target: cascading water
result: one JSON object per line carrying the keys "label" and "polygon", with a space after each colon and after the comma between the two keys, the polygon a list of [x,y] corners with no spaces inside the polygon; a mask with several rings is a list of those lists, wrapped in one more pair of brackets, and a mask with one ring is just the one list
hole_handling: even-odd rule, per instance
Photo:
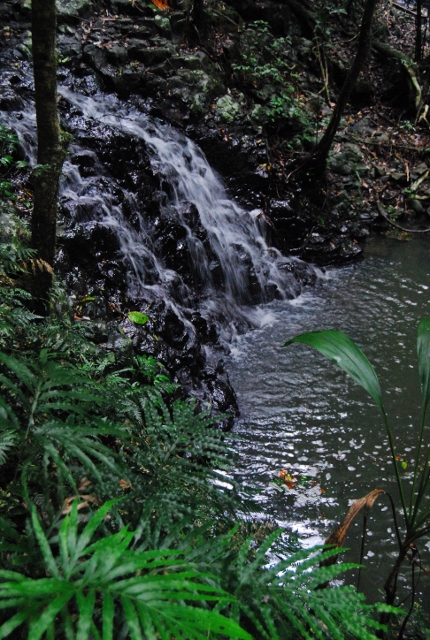
{"label": "cascading water", "polygon": [[[121,253],[128,265],[128,287],[134,298],[141,297],[143,292],[146,300],[162,299],[182,320],[181,308],[195,306],[196,298],[194,288],[198,289],[199,307],[204,316],[208,313],[229,320],[240,317],[253,322],[251,308],[244,310],[242,306],[297,295],[301,289],[292,263],[300,264],[298,260],[284,257],[279,251],[268,246],[265,236],[265,222],[262,210],[245,211],[228,197],[223,185],[209,165],[201,150],[181,132],[142,113],[134,105],[103,94],[94,99],[61,87],[63,111],[68,120],[66,126],[76,138],[71,144],[69,157],[64,164],[60,201],[74,222],[95,221],[112,230],[118,238]],[[84,122],[96,122],[144,144],[149,155],[152,172],[157,176],[161,189],[159,207],[164,224],[182,227],[183,238],[176,244],[175,250],[186,250],[194,287],[182,277],[173,261],[167,264],[150,225],[142,214],[133,192],[122,187],[123,194],[119,200],[111,184],[112,178],[95,151],[82,148],[78,132]],[[34,163],[34,117],[26,117],[13,124]],[[84,154],[93,171],[82,170],[82,162],[74,162],[75,155]]]}
{"label": "cascading water", "polygon": [[[150,156],[152,169],[168,186],[160,205],[164,218],[179,221],[185,231],[185,239],[195,277],[201,288],[201,297],[209,308],[216,290],[222,290],[228,309],[237,311],[241,303],[262,302],[275,298],[291,297],[297,294],[298,284],[291,267],[292,261],[268,246],[264,236],[264,222],[261,210],[247,212],[229,199],[221,182],[209,165],[201,150],[190,140],[174,128],[151,119],[131,107],[110,97],[110,105],[61,88],[61,96],[81,111],[85,119],[92,119],[119,130],[129,136],[144,141]],[[126,222],[120,208],[107,201],[105,194],[94,194],[94,179],[80,176],[76,166],[66,163],[62,197],[78,203],[79,207],[101,205],[104,224],[116,230],[120,243],[122,252],[131,265],[131,288],[144,288],[153,287],[157,294],[186,304],[190,296],[185,283],[181,283],[179,297],[176,274],[166,266],[162,255],[158,255],[156,246],[145,221],[137,210],[138,224],[136,229]],[[129,193],[126,198],[131,202],[134,196]],[[103,175],[103,167],[98,166],[98,173]]]}

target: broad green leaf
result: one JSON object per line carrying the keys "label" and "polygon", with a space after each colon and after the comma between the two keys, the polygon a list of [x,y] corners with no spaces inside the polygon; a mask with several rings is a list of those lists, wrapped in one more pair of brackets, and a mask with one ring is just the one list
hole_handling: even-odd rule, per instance
{"label": "broad green leaf", "polygon": [[8,404],[0,396],[0,430],[4,429],[15,428],[19,429],[20,425],[17,417],[14,412]]}
{"label": "broad green leaf", "polygon": [[149,319],[147,315],[143,313],[136,311],[132,311],[128,313],[128,318],[134,323],[139,325],[143,325],[147,323]]}
{"label": "broad green leaf", "polygon": [[147,607],[141,603],[136,603],[136,607],[139,615],[139,619],[142,626],[143,631],[147,640],[157,640],[157,636],[152,618],[151,613]]}
{"label": "broad green leaf", "polygon": [[7,584],[2,586],[6,588],[1,592],[0,603],[0,610],[9,609],[13,607],[15,610],[18,609],[20,610],[28,604],[28,598],[24,596],[13,598],[9,597],[8,586]]}
{"label": "broad green leaf", "polygon": [[68,569],[70,571],[73,566],[72,562],[72,558],[75,558],[76,554],[76,550],[78,531],[79,516],[78,513],[78,500],[74,500],[72,504],[72,508],[70,512],[66,517],[67,522],[67,526],[65,529],[65,534],[67,534],[67,541],[68,551],[70,559],[70,565]]}
{"label": "broad green leaf", "polygon": [[418,354],[418,362],[423,402],[423,417],[425,414],[430,397],[430,317],[425,317],[421,319],[418,330],[417,348]]}
{"label": "broad green leaf", "polygon": [[324,330],[304,333],[294,337],[283,345],[284,347],[294,343],[300,343],[308,345],[314,348],[337,365],[366,390],[376,403],[385,417],[385,411],[382,400],[382,396],[379,381],[373,367],[363,353],[351,339],[347,335],[340,331],[334,330]]}
{"label": "broad green leaf", "polygon": [[206,633],[209,631],[231,638],[243,640],[252,640],[252,636],[243,629],[234,621],[216,612],[211,610],[163,601],[158,603],[158,607],[153,609],[158,613],[159,620],[166,619],[167,624],[173,624],[177,627],[178,631],[187,632],[186,637],[201,637],[201,633]]}
{"label": "broad green leaf", "polygon": [[58,535],[59,550],[60,552],[61,567],[64,575],[67,577],[69,565],[70,557],[69,558],[68,537],[69,517],[66,516],[62,521]]}
{"label": "broad green leaf", "polygon": [[130,633],[131,640],[144,640],[144,638],[141,631],[141,627],[139,617],[133,602],[127,597],[123,596],[121,599],[124,613],[125,617]]}
{"label": "broad green leaf", "polygon": [[[0,580],[14,580],[18,582],[21,582],[26,580],[26,578],[22,575],[14,571],[0,570]],[[1,582],[0,584],[0,589],[1,587]]]}
{"label": "broad green leaf", "polygon": [[45,438],[41,438],[40,441],[47,455],[47,457],[50,456],[57,466],[58,470],[69,481],[71,486],[77,491],[77,487],[74,479],[68,467],[64,462],[63,457],[59,453],[52,443]]}
{"label": "broad green leaf", "polygon": [[0,384],[5,387],[6,387],[20,399],[24,408],[29,411],[31,407],[31,403],[26,396],[24,392],[20,389],[19,385],[18,385],[4,375],[0,374]]}
{"label": "broad green leaf", "polygon": [[4,363],[7,367],[15,373],[20,380],[28,389],[32,394],[37,384],[37,378],[26,365],[24,365],[22,361],[7,355],[3,353],[0,353],[0,361]]}
{"label": "broad green leaf", "polygon": [[18,596],[28,599],[30,601],[35,598],[43,598],[50,597],[54,594],[59,593],[68,587],[68,584],[61,579],[51,578],[44,578],[36,579],[26,578],[20,582],[7,582],[0,584],[0,594],[2,599]]}

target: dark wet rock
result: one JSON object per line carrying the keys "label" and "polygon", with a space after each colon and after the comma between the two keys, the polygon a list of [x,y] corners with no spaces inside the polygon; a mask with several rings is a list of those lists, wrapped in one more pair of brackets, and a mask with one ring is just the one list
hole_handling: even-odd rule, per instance
{"label": "dark wet rock", "polygon": [[213,345],[217,343],[219,336],[219,331],[217,326],[215,322],[210,322],[205,318],[198,312],[196,312],[191,315],[190,320],[193,326],[200,341],[204,344],[211,344]]}
{"label": "dark wet rock", "polygon": [[[21,98],[10,86],[10,88],[5,85],[0,91],[0,110],[4,111],[8,111],[17,110],[23,107],[23,102]],[[13,81],[12,78],[16,79],[18,84],[19,80],[18,76],[13,76],[8,80],[12,84]],[[6,80],[6,78],[3,79]]]}
{"label": "dark wet rock", "polygon": [[81,18],[90,16],[93,8],[92,0],[56,0],[57,12],[57,20],[59,23],[64,22],[79,22]]}
{"label": "dark wet rock", "polygon": [[108,339],[104,345],[105,349],[114,353],[115,360],[115,364],[120,367],[126,368],[132,366],[133,358],[133,343],[131,339],[119,330],[118,325],[112,325],[108,335]]}
{"label": "dark wet rock", "polygon": [[249,209],[261,208],[264,203],[262,194],[269,192],[271,179],[268,171],[261,168],[267,164],[266,148],[263,140],[254,136],[242,134],[240,138],[226,137],[218,128],[210,129],[202,126],[186,130],[204,151],[211,165],[221,174],[236,197]]}
{"label": "dark wet rock", "polygon": [[80,151],[74,155],[71,159],[72,164],[78,166],[79,170],[81,176],[85,177],[94,176],[98,176],[97,168],[97,159],[95,155],[90,151]]}
{"label": "dark wet rock", "polygon": [[176,315],[172,309],[167,309],[160,327],[159,332],[165,342],[176,349],[183,349],[189,341],[189,335],[186,327],[183,321]]}
{"label": "dark wet rock", "polygon": [[270,222],[271,240],[278,249],[285,254],[293,253],[297,253],[298,248],[302,245],[309,231],[310,221],[309,211],[298,202],[299,198],[295,200],[279,200],[275,199],[271,200],[268,215]]}
{"label": "dark wet rock", "polygon": [[376,165],[374,168],[374,170],[373,177],[378,178],[379,178],[385,175],[386,173],[386,167],[383,165]]}
{"label": "dark wet rock", "polygon": [[166,267],[175,271],[188,283],[198,288],[205,284],[201,278],[193,257],[193,250],[198,251],[199,245],[210,255],[215,259],[209,244],[206,231],[201,224],[196,208],[191,204],[182,214],[182,219],[167,212],[156,217],[154,223],[155,246],[159,255],[163,256],[163,261]]}
{"label": "dark wet rock", "polygon": [[341,151],[332,153],[330,155],[328,165],[332,172],[343,176],[362,175],[369,171],[368,167],[362,162],[364,155],[358,145],[351,143],[343,143]]}
{"label": "dark wet rock", "polygon": [[[84,266],[91,264],[94,258],[98,260],[108,260],[110,256],[115,255],[119,250],[119,244],[118,239],[114,231],[93,220],[82,224],[78,224],[71,227],[60,236],[62,244],[66,248],[74,263],[80,264]],[[88,253],[88,247],[91,247],[91,254]]]}
{"label": "dark wet rock", "polygon": [[416,179],[427,171],[428,167],[427,163],[423,161],[422,161],[412,167],[411,174],[412,179]]}
{"label": "dark wet rock", "polygon": [[129,56],[133,59],[135,59],[141,62],[148,67],[159,65],[167,60],[169,60],[175,51],[174,47],[172,45],[163,47],[159,46],[144,48],[141,46],[132,47],[131,52],[129,46],[128,50]]}
{"label": "dark wet rock", "polygon": [[212,408],[217,412],[227,414],[227,417],[220,422],[220,427],[226,431],[232,427],[234,418],[238,417],[239,413],[236,396],[230,384],[226,375],[224,381],[219,375],[214,379],[203,383],[207,390],[207,394],[211,399]]}
{"label": "dark wet rock", "polygon": [[362,255],[362,249],[356,240],[345,234],[344,236],[338,234],[337,229],[332,232],[328,231],[319,232],[315,231],[307,239],[302,251],[304,258],[309,261],[322,266],[333,264],[339,264],[352,261]]}

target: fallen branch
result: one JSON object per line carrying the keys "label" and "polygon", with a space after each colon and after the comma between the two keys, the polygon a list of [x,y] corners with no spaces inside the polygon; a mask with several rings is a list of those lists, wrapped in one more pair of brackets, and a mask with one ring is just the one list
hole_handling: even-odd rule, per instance
{"label": "fallen branch", "polygon": [[379,201],[377,201],[377,205],[378,211],[383,218],[390,224],[394,227],[404,232],[409,233],[426,233],[430,232],[430,228],[429,228],[422,230],[414,230],[405,228],[391,220],[388,215],[385,211],[382,205]]}

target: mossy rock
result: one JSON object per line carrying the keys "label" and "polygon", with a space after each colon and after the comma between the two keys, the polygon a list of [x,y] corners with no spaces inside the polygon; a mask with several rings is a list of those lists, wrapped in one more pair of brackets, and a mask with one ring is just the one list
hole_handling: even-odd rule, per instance
{"label": "mossy rock", "polygon": [[90,15],[92,8],[92,2],[89,0],[56,0],[57,16],[59,21],[72,21]]}
{"label": "mossy rock", "polygon": [[244,107],[244,98],[243,94],[237,94],[237,96],[233,96],[229,94],[225,94],[216,100],[216,109],[215,120],[230,123],[242,117],[244,114],[243,105]]}

